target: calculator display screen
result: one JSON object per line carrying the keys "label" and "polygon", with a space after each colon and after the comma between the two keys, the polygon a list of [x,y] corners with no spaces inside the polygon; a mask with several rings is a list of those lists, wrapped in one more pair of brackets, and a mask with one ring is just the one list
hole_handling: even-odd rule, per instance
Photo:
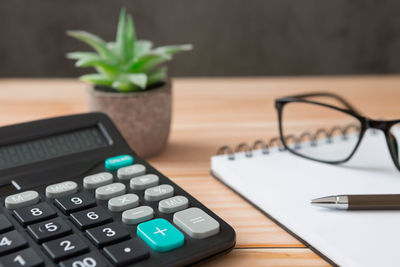
{"label": "calculator display screen", "polygon": [[15,143],[11,145],[0,146],[0,169],[4,169],[55,158],[81,152],[92,150],[98,148],[104,147],[109,145],[108,139],[104,135],[98,126],[91,127],[65,133],[53,135],[19,143]]}

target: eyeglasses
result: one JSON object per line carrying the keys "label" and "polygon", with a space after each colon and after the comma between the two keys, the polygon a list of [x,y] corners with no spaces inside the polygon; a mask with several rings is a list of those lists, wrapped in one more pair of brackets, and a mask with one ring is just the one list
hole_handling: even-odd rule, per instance
{"label": "eyeglasses", "polygon": [[[280,98],[274,102],[278,112],[280,137],[283,145],[287,150],[296,155],[309,159],[321,162],[335,164],[343,163],[347,161],[353,156],[360,144],[366,130],[371,128],[381,130],[384,132],[391,157],[396,167],[400,172],[400,160],[398,144],[400,140],[400,120],[375,120],[362,116],[351,104],[341,97],[337,95],[329,93],[312,93]],[[347,142],[345,146],[335,146],[334,143],[340,140]],[[315,101],[318,99],[325,99],[330,103],[319,101]],[[333,101],[341,105],[331,104]],[[311,122],[309,118],[314,118]],[[326,145],[322,145],[323,141]],[[303,149],[299,149],[301,145]]]}

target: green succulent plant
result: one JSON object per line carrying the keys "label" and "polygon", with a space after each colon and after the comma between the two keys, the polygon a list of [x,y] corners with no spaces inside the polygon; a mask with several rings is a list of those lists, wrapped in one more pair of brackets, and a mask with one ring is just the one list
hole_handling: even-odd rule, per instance
{"label": "green succulent plant", "polygon": [[120,92],[129,92],[145,90],[157,84],[165,81],[167,77],[167,70],[163,63],[172,59],[173,55],[179,52],[191,50],[193,46],[189,44],[164,46],[153,48],[152,42],[147,40],[137,40],[133,21],[131,15],[127,14],[124,7],[120,13],[115,42],[106,42],[96,35],[83,31],[67,31],[67,35],[77,39],[91,46],[97,52],[71,52],[67,54],[67,58],[76,60],[75,67],[94,67],[98,73],[86,74],[80,77],[81,80],[95,84],[110,87]]}

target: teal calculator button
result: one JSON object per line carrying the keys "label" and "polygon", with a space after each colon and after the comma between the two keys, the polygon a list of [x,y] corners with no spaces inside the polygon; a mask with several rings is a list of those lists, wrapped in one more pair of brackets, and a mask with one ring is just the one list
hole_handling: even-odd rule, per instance
{"label": "teal calculator button", "polygon": [[179,247],[183,246],[184,242],[184,235],[165,219],[159,218],[139,224],[137,228],[137,235],[143,240],[154,250],[158,252],[164,252],[172,250]]}
{"label": "teal calculator button", "polygon": [[108,170],[116,170],[122,167],[129,166],[127,165],[132,165],[134,161],[133,157],[129,155],[120,155],[118,156],[109,158],[105,160],[105,168]]}

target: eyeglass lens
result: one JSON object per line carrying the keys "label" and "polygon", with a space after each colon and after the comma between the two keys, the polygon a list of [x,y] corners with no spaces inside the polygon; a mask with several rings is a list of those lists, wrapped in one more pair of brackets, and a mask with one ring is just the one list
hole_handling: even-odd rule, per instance
{"label": "eyeglass lens", "polygon": [[[327,107],[315,104],[300,102],[290,102],[285,104],[282,110],[281,119],[282,134],[289,149],[300,155],[313,159],[329,162],[336,162],[345,160],[353,153],[359,141],[360,137],[361,124],[359,120],[353,116],[343,112]],[[311,122],[308,118],[314,118]],[[396,129],[400,130],[398,126]]]}

